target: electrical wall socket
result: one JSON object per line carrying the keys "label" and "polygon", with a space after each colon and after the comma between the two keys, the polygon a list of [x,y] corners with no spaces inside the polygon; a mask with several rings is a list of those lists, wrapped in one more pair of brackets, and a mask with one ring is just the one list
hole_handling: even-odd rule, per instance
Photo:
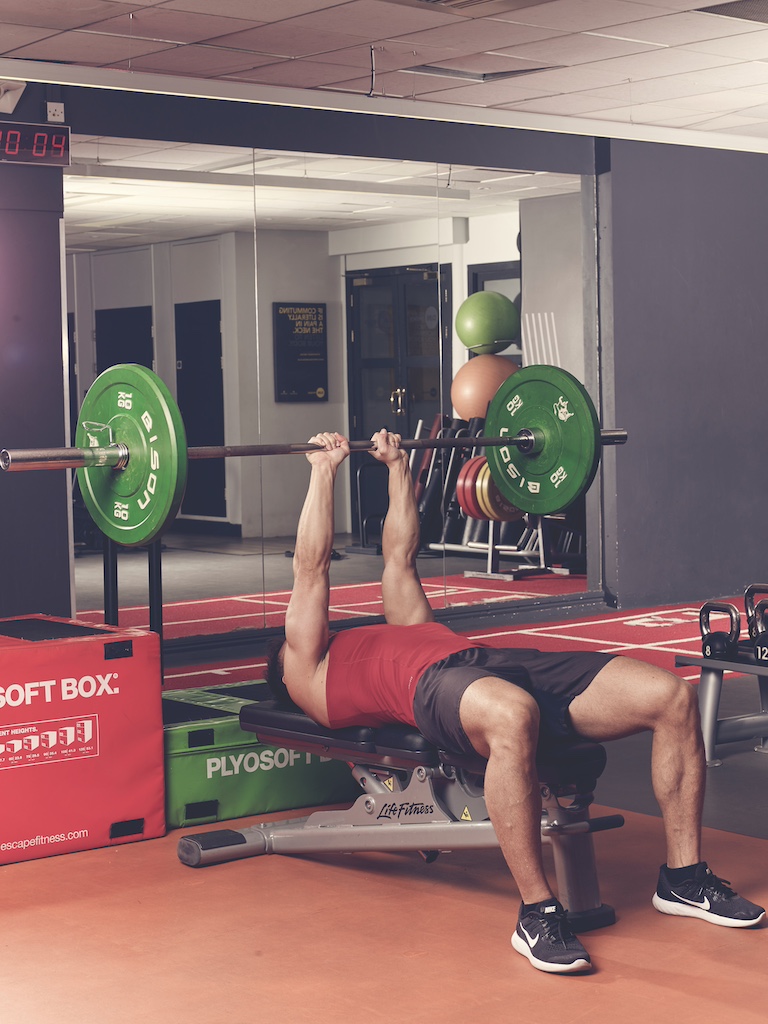
{"label": "electrical wall socket", "polygon": [[65,119],[64,104],[60,102],[47,102],[46,106],[47,110],[47,122],[63,123]]}

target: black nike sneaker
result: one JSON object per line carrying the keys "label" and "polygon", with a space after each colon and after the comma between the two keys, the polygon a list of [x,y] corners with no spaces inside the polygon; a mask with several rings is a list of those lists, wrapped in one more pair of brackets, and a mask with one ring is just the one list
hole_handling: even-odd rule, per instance
{"label": "black nike sneaker", "polygon": [[670,879],[666,865],[661,866],[657,890],[652,899],[653,906],[659,911],[668,915],[700,918],[711,923],[728,927],[751,927],[757,925],[764,917],[764,909],[748,901],[729,888],[728,882],[713,874],[704,861],[696,865],[693,877],[676,884]]}
{"label": "black nike sneaker", "polygon": [[588,954],[571,930],[564,909],[556,899],[552,898],[537,905],[528,911],[521,905],[517,927],[511,938],[513,948],[527,958],[533,966],[542,971],[553,973],[567,973],[582,972],[591,969],[591,962]]}

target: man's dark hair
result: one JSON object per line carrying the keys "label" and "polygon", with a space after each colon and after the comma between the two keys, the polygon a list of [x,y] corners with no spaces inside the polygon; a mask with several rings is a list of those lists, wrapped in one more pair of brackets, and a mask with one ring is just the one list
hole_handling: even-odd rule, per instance
{"label": "man's dark hair", "polygon": [[285,636],[283,635],[274,639],[269,643],[267,653],[266,682],[274,698],[278,701],[295,707],[283,679],[283,663],[281,655],[282,649],[285,642]]}

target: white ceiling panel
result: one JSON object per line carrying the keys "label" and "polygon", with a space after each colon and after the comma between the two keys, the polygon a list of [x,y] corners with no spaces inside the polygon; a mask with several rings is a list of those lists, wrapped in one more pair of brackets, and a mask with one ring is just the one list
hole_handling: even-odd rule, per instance
{"label": "white ceiling panel", "polygon": [[359,41],[355,35],[338,32],[324,32],[309,28],[301,28],[297,23],[300,19],[291,19],[284,22],[268,24],[233,35],[222,36],[215,40],[215,45],[221,47],[232,46],[240,50],[285,57],[306,57],[317,53],[330,51],[351,46]]}
{"label": "white ceiling panel", "polygon": [[677,105],[703,113],[713,114],[723,111],[747,110],[752,111],[754,107],[768,102],[768,82],[764,88],[725,90],[694,95],[680,96],[677,100]]}
{"label": "white ceiling panel", "polygon": [[153,71],[169,74],[193,74],[199,77],[222,77],[240,71],[246,72],[260,63],[270,64],[279,58],[262,56],[219,48],[206,47],[195,44],[189,44],[121,61],[112,66],[129,70],[140,70]]}
{"label": "white ceiling panel", "polygon": [[246,72],[239,77],[246,80],[252,78],[264,84],[279,86],[290,86],[302,88],[311,88],[331,84],[350,78],[350,67],[319,62],[307,59],[300,62],[300,67],[296,68],[293,61],[282,61],[255,69],[252,73]]}
{"label": "white ceiling panel", "polygon": [[768,139],[768,120],[762,123],[729,129],[724,129],[722,134],[742,134],[746,136],[750,136],[763,139]]}
{"label": "white ceiling panel", "polygon": [[724,38],[712,39],[696,43],[687,44],[688,49],[731,57],[741,60],[768,60],[768,28],[755,26],[755,29],[747,34],[741,34]]}
{"label": "white ceiling panel", "polygon": [[480,107],[489,107],[505,104],[513,104],[521,100],[530,99],[543,93],[528,86],[530,79],[527,75],[524,79],[514,79],[495,82],[488,82],[469,85],[458,83],[456,89],[441,88],[429,94],[429,100],[440,103],[456,103],[472,105]]}
{"label": "white ceiling panel", "polygon": [[679,50],[667,48],[659,48],[639,53],[605,60],[598,63],[596,67],[602,74],[611,74],[634,81],[702,71],[704,69],[726,66],[739,63],[732,58],[723,57],[686,50]]}
{"label": "white ceiling panel", "polygon": [[162,9],[185,11],[240,19],[257,23],[275,22],[328,7],[332,8],[338,5],[333,2],[324,3],[320,0],[167,0],[157,5]]}
{"label": "white ceiling panel", "polygon": [[52,29],[33,28],[28,26],[12,25],[2,25],[0,39],[0,53],[7,54],[15,49],[56,34]]}
{"label": "white ceiling panel", "polygon": [[544,96],[518,101],[515,105],[515,109],[539,113],[560,115],[565,114],[576,116],[591,114],[617,107],[617,99],[599,98],[586,93],[580,93],[567,96],[558,95],[554,96]]}
{"label": "white ceiling panel", "polygon": [[654,44],[620,39],[587,33],[565,35],[553,39],[509,47],[495,46],[495,51],[553,63],[569,65],[589,63],[627,55],[645,52],[659,48]]}
{"label": "white ceiling panel", "polygon": [[362,39],[383,38],[396,38],[404,34],[445,26],[460,27],[466,24],[462,18],[437,4],[427,4],[408,6],[393,4],[384,0],[350,0],[352,1],[301,15],[292,19],[292,24],[299,29],[355,35]]}
{"label": "white ceiling panel", "polygon": [[333,87],[353,94],[409,98],[429,96],[436,92],[461,91],[466,85],[465,80],[396,71],[375,75],[371,91],[371,75],[344,79],[334,83]]}
{"label": "white ceiling panel", "polygon": [[516,10],[507,15],[501,14],[493,16],[499,19],[557,29],[568,32],[580,32],[601,29],[607,26],[652,18],[658,14],[658,9],[644,3],[625,2],[624,0],[554,0],[551,2]]}
{"label": "white ceiling panel", "polygon": [[135,10],[140,3],[121,3],[110,0],[2,0],[0,7],[0,24],[11,24],[67,30],[89,25],[99,20]]}
{"label": "white ceiling panel", "polygon": [[211,14],[203,14],[159,8],[148,8],[101,21],[91,27],[101,32],[106,32],[141,38],[159,39],[179,43],[198,42],[226,34],[231,34],[253,27],[253,21],[222,17]]}
{"label": "white ceiling panel", "polygon": [[421,44],[403,43],[391,40],[385,40],[372,43],[339,49],[327,53],[313,55],[313,60],[344,65],[358,69],[370,69],[373,49],[373,60],[377,71],[391,71],[423,64],[441,63],[453,53],[449,48],[425,46]]}
{"label": "white ceiling panel", "polygon": [[629,37],[638,40],[671,46],[681,45],[759,31],[760,27],[758,24],[700,12],[672,14],[662,17],[616,25],[602,30],[606,34]]}
{"label": "white ceiling panel", "polygon": [[390,32],[388,36],[403,42],[441,46],[463,53],[503,48],[530,40],[532,32],[538,34],[538,38],[558,37],[561,33],[551,29],[531,28],[498,20],[487,20],[465,21],[454,19],[453,24],[408,35]]}
{"label": "white ceiling panel", "polygon": [[7,56],[29,60],[82,62],[94,65],[102,65],[111,64],[168,48],[168,43],[162,42],[87,32],[64,32],[21,47],[8,53]]}

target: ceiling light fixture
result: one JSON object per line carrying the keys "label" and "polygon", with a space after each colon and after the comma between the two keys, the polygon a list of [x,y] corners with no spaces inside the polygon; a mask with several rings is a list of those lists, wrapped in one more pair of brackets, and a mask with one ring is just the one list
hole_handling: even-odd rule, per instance
{"label": "ceiling light fixture", "polygon": [[564,66],[546,66],[488,73],[476,72],[453,69],[432,65],[419,65],[408,68],[402,68],[402,72],[420,75],[427,75],[452,78],[481,83],[493,82],[531,74],[536,72],[559,69]]}

